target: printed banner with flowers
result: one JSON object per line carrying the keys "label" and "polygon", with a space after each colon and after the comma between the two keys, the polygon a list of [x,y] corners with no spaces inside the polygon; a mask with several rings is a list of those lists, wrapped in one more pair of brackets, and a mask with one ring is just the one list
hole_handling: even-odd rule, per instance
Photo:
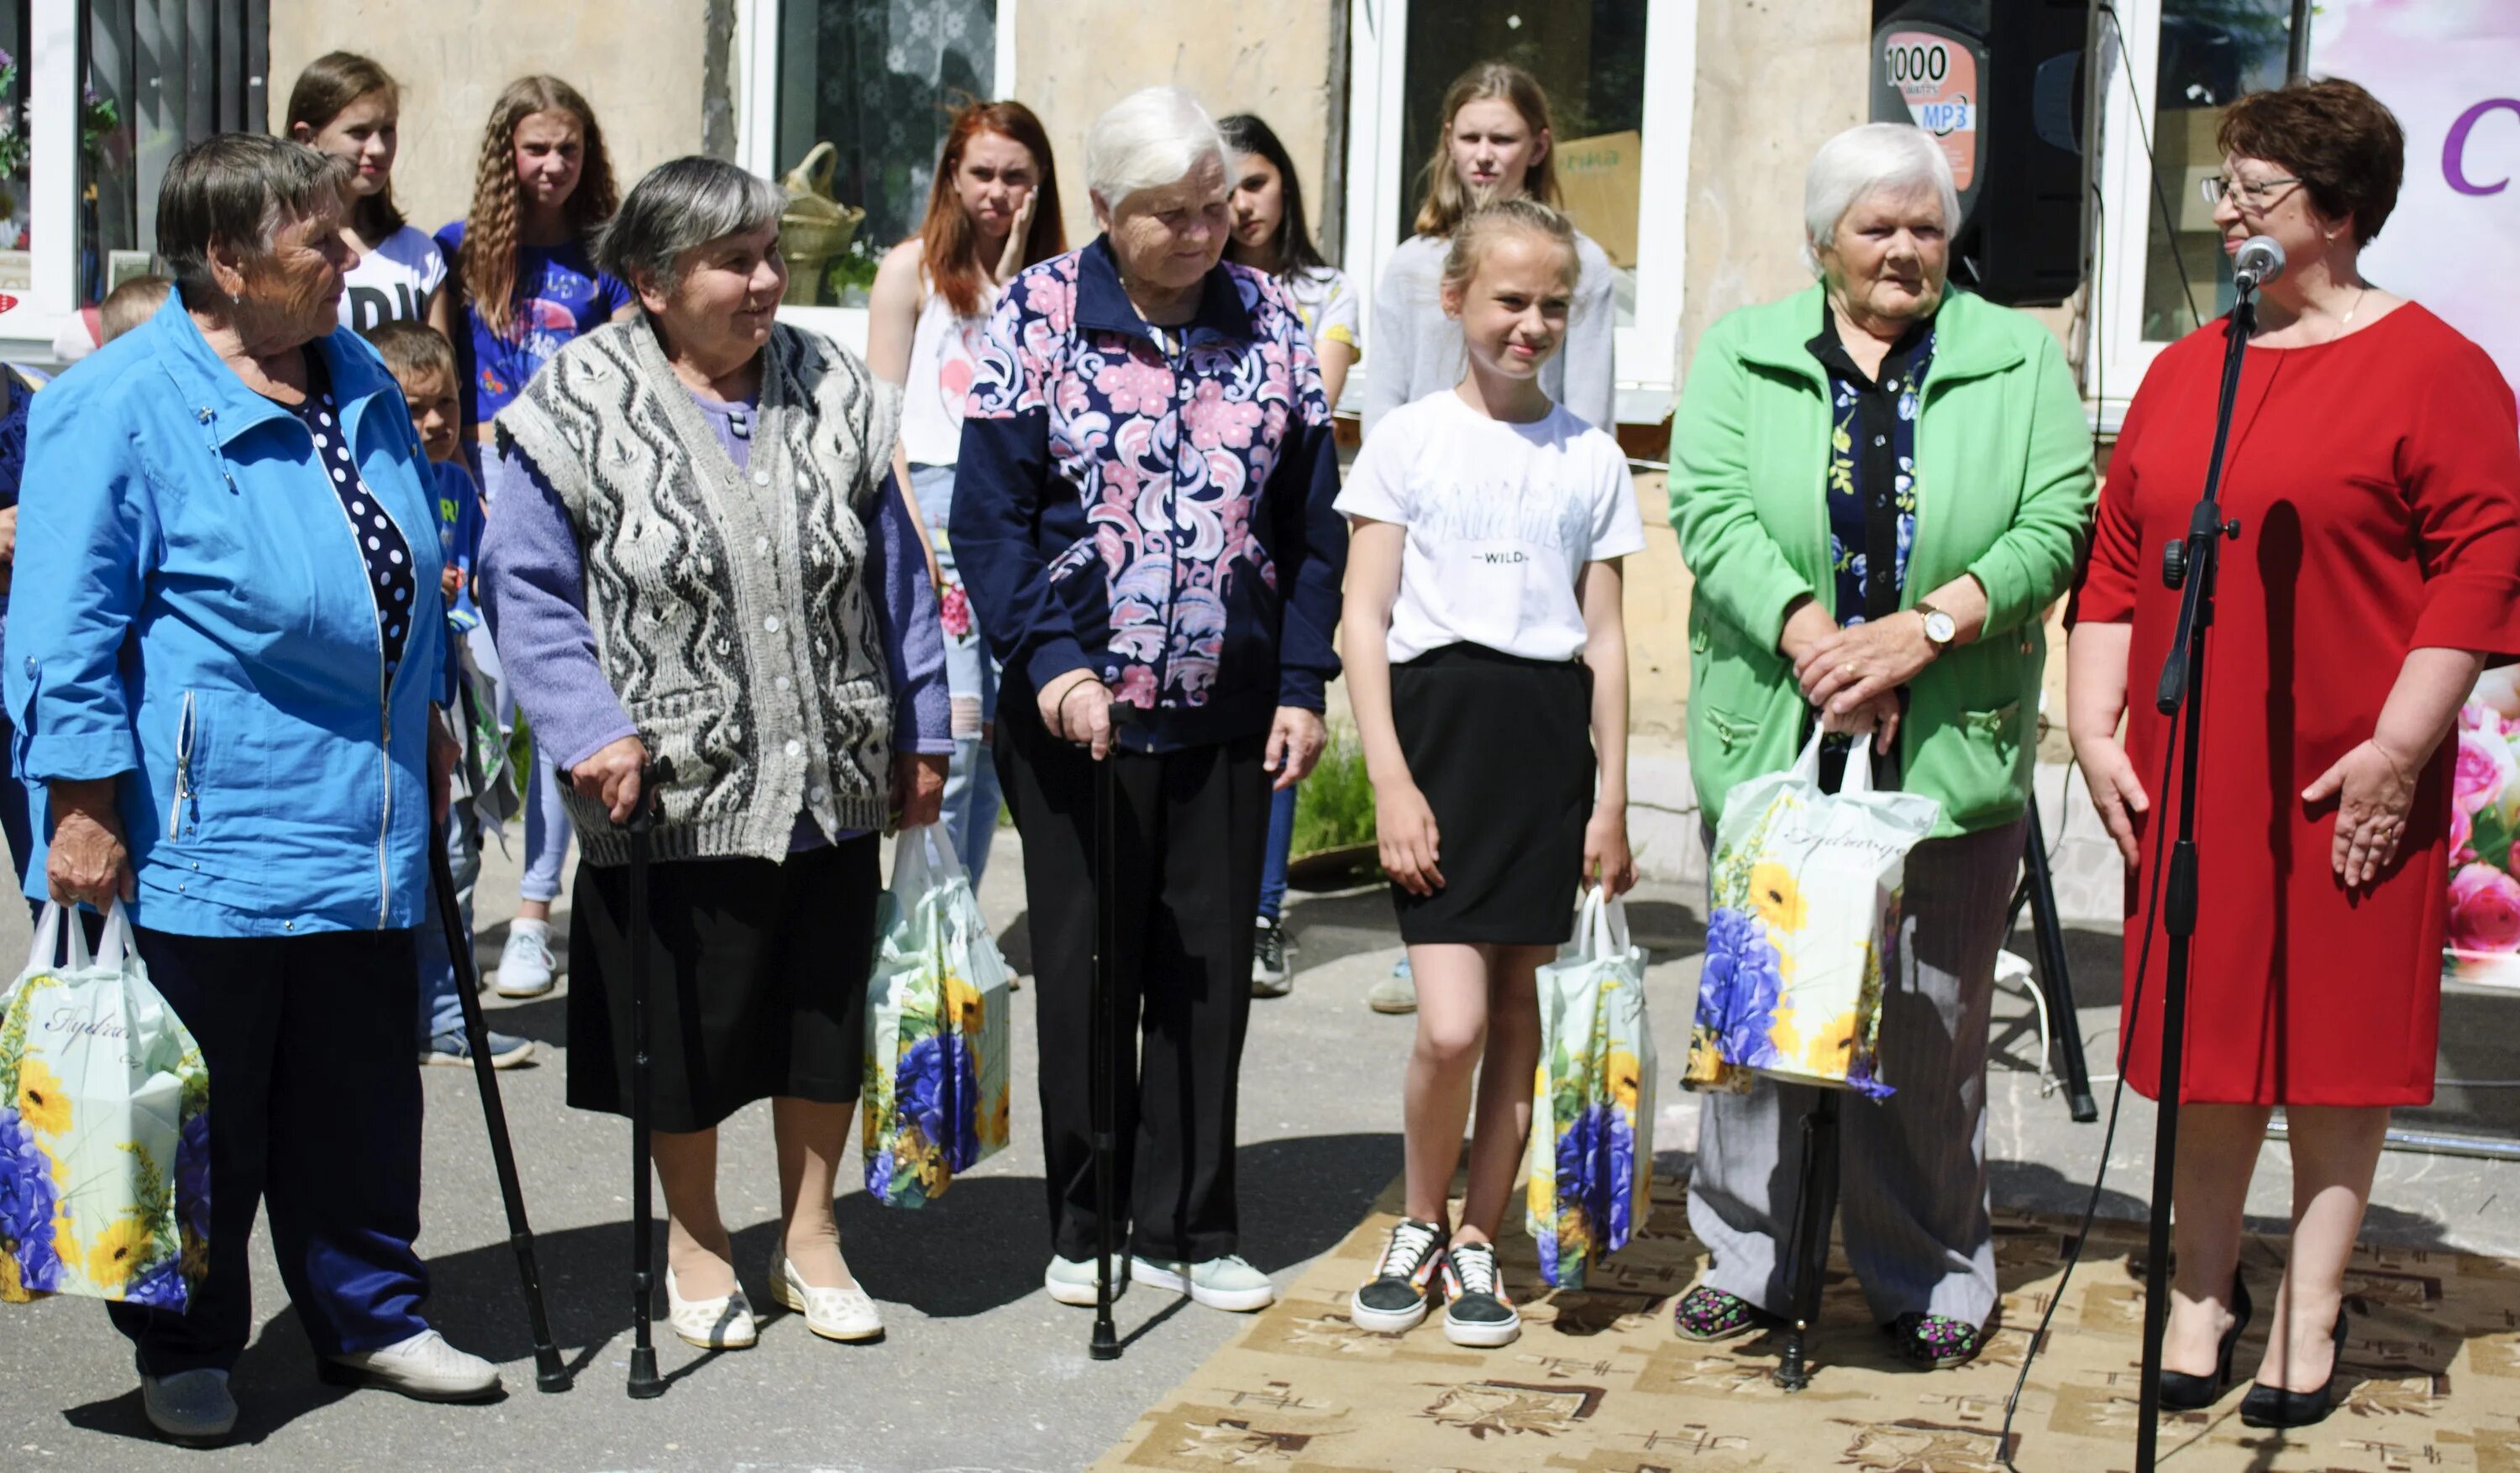
{"label": "printed banner with flowers", "polygon": [[1712,900],[1698,1004],[1683,1084],[1693,1090],[1747,1092],[1757,1075],[1845,1089],[1878,1098],[1891,1093],[1877,1056],[1878,1014],[1901,924],[1905,855],[1933,828],[1940,805],[1929,796],[1870,790],[1868,743],[1856,742],[1839,793],[1821,787],[1816,735],[1793,769],[1741,782],[1728,797],[1712,860]]}
{"label": "printed banner with flowers", "polygon": [[51,906],[36,929],[36,956],[0,1003],[0,1300],[22,1303],[44,1294],[70,1294],[183,1311],[206,1265],[209,1220],[208,1076],[197,1044],[148,980],[116,906],[105,954],[91,962],[78,943],[67,967],[51,963],[63,912]]}
{"label": "printed banner with flowers", "polygon": [[1536,977],[1543,1031],[1527,1157],[1527,1221],[1545,1279],[1553,1286],[1580,1290],[1594,1262],[1626,1246],[1648,1213],[1651,1191],[1656,1056],[1642,991],[1647,955],[1632,943],[1619,903],[1597,888],[1587,893],[1573,938]]}
{"label": "printed banner with flowers", "polygon": [[2520,880],[2514,877],[2514,837],[2520,834],[2520,719],[2505,717],[2485,700],[2471,700],[2461,711],[2456,733],[2457,750],[2453,781],[2445,979],[2520,989]]}
{"label": "printed banner with flowers", "polygon": [[893,881],[882,902],[880,945],[869,985],[868,1037],[862,1106],[862,1147],[868,1191],[881,1205],[916,1208],[945,1193],[954,1178],[1010,1143],[1011,977],[980,914],[968,877],[935,826],[903,831],[896,844]]}

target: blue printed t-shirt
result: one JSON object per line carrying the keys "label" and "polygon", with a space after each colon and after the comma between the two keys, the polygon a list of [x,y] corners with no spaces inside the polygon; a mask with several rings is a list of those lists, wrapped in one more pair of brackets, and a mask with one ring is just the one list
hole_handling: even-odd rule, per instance
{"label": "blue printed t-shirt", "polygon": [[[495,335],[467,302],[467,330],[458,334],[457,350],[469,381],[468,424],[485,424],[517,397],[540,367],[575,336],[607,321],[636,298],[626,284],[596,269],[583,245],[573,242],[555,246],[520,246],[518,251],[516,338]],[[467,225],[460,219],[443,227],[434,237],[449,263],[456,261]]]}
{"label": "blue printed t-shirt", "polygon": [[481,623],[481,617],[471,594],[472,575],[484,526],[479,490],[459,460],[432,465],[441,541],[447,560],[461,571],[456,597],[448,603],[449,626],[459,632],[468,632]]}

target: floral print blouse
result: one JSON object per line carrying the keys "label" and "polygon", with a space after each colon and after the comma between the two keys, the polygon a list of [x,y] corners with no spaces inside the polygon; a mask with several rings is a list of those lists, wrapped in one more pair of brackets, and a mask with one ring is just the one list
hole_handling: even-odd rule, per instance
{"label": "floral print blouse", "polygon": [[979,349],[966,419],[949,531],[974,613],[1013,686],[1036,692],[1071,670],[1090,669],[1146,717],[1123,732],[1128,745],[1159,751],[1263,733],[1281,704],[1319,710],[1338,663],[1332,644],[1346,546],[1328,408],[1306,332],[1282,287],[1263,274],[1223,262],[1209,272],[1192,321],[1159,331],[1144,321],[1124,290],[1106,239],[1023,271],[1003,292]]}
{"label": "floral print blouse", "polygon": [[1828,374],[1832,417],[1826,491],[1837,620],[1848,627],[1899,610],[1915,526],[1915,427],[1919,391],[1931,363],[1935,343],[1929,319],[1912,327],[1883,359],[1877,381],[1858,368],[1839,338],[1833,311],[1823,306],[1823,330],[1808,346]]}

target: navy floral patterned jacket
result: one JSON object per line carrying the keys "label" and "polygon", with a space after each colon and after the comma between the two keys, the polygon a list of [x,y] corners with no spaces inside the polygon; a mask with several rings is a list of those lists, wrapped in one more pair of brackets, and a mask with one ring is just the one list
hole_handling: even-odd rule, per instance
{"label": "navy floral patterned jacket", "polygon": [[1218,742],[1265,732],[1281,704],[1319,710],[1338,665],[1333,644],[1346,546],[1329,415],[1311,344],[1288,296],[1266,275],[1225,262],[1210,271],[1196,315],[1170,352],[1126,297],[1106,239],[1034,265],[1008,285],[989,323],[968,397],[949,530],[967,592],[1006,674],[1010,699],[1024,699],[1070,670],[1090,669],[1146,716],[1123,731],[1128,745],[1156,751]]}

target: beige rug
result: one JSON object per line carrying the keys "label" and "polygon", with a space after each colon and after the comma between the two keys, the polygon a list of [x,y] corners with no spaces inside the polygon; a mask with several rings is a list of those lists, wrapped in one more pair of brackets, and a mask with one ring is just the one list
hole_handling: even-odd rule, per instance
{"label": "beige rug", "polygon": [[[1509,1283],[1527,1322],[1519,1342],[1496,1352],[1462,1351],[1445,1340],[1435,1317],[1402,1337],[1362,1332],[1346,1319],[1347,1294],[1368,1272],[1398,1209],[1397,1183],[1340,1247],[1314,1264],[1292,1292],[1150,1410],[1100,1466],[1108,1469],[1592,1473],[1730,1473],[1733,1470],[1861,1469],[1870,1473],[1974,1473],[2002,1468],[1997,1441],[2013,1376],[2060,1274],[2069,1222],[2007,1216],[1996,1225],[2002,1310],[1987,1350],[1970,1367],[1927,1374],[1892,1359],[1841,1259],[1832,1263],[1811,1389],[1788,1397],[1770,1380],[1777,1345],[1761,1338],[1709,1349],[1674,1337],[1670,1305],[1698,1275],[1705,1252],[1688,1230],[1680,1184],[1661,1183],[1649,1230],[1597,1272],[1592,1289],[1551,1297],[1540,1283],[1530,1241],[1516,1232],[1504,1246]],[[2520,1264],[2469,1255],[2364,1249],[2347,1285],[2355,1312],[2342,1406],[2318,1428],[2278,1435],[2241,1426],[2236,1386],[2214,1410],[2166,1419],[2162,1467],[2196,1472],[2520,1473]],[[2103,1222],[2055,1319],[2015,1423],[2013,1455],[2022,1473],[2099,1473],[2132,1468],[2140,1339],[2142,1225]],[[2244,1260],[2262,1310],[2237,1362],[2244,1377],[2256,1363],[2279,1259],[2274,1245],[2253,1241]]]}

